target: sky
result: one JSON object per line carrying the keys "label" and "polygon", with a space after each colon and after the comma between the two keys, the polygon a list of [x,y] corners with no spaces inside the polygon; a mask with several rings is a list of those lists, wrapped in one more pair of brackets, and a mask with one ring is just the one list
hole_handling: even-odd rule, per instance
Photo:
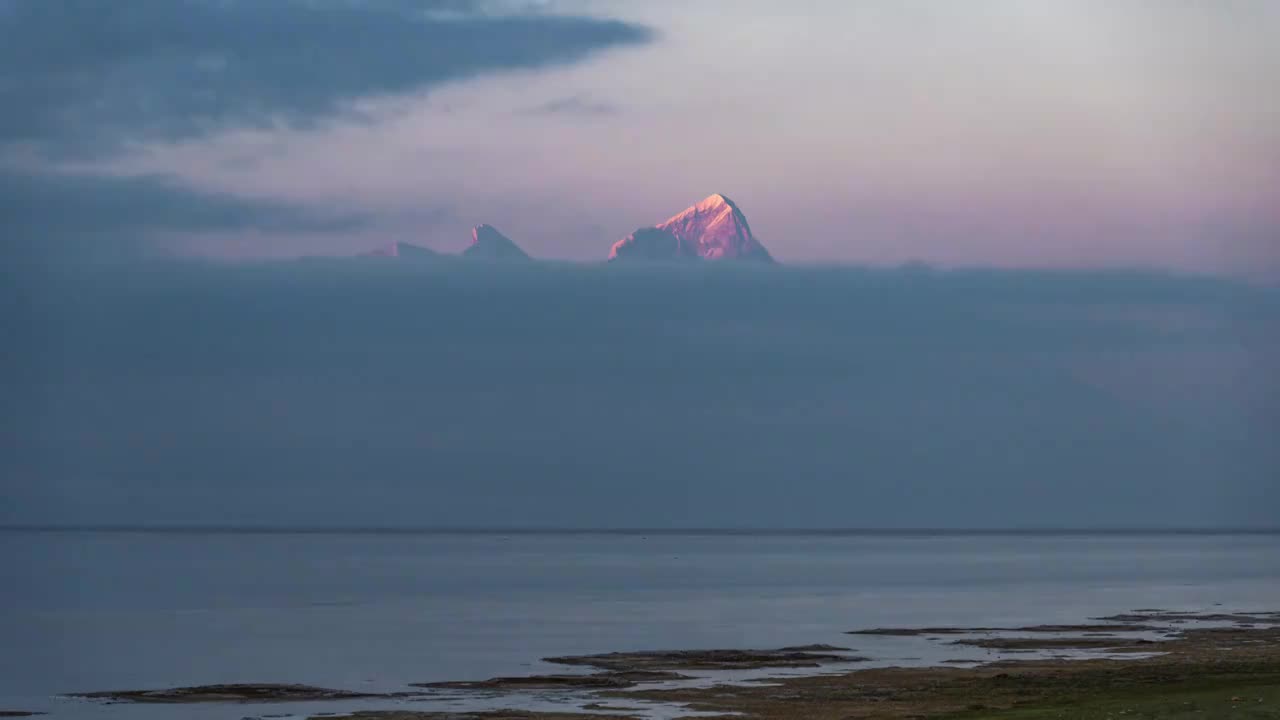
{"label": "sky", "polygon": [[[1060,528],[1273,527],[1280,516],[1280,253],[1280,91],[1280,4],[1268,1],[762,0],[484,2],[456,0],[0,0],[0,523],[395,527]],[[780,266],[621,267],[603,263],[613,242],[715,192],[731,196]],[[398,240],[455,253],[478,223],[491,223],[545,263],[516,264],[356,256]]]}
{"label": "sky", "polygon": [[774,257],[785,263],[1087,268],[1132,267],[1271,278],[1280,273],[1280,91],[1280,7],[1268,0],[1079,0],[939,2],[920,0],[648,0],[469,1],[465,0],[135,0],[0,0],[0,204],[9,256],[55,263],[162,255],[238,260],[359,253],[398,240],[453,252],[465,246],[473,224],[493,223],[536,257],[601,261],[614,241],[718,191],[734,198]]}

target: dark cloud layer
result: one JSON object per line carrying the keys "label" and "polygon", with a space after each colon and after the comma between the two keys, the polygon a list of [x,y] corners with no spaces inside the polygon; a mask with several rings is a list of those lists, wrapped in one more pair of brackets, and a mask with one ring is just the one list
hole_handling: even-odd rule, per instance
{"label": "dark cloud layer", "polygon": [[[352,101],[365,97],[410,92],[489,71],[540,67],[579,59],[595,49],[645,41],[648,30],[622,22],[579,17],[485,14],[470,0],[129,0],[0,0],[0,144],[32,143],[49,158],[109,153],[122,141],[189,137],[231,126],[280,123],[308,126],[347,112]],[[263,200],[189,190],[165,177],[120,178],[0,169],[0,219],[4,224],[0,258],[61,262],[135,255],[149,233],[200,231],[322,232],[354,227],[359,215],[298,207]]]}
{"label": "dark cloud layer", "polygon": [[172,179],[159,176],[125,177],[96,176],[77,174],[31,174],[0,171],[0,214],[6,219],[6,230],[25,234],[61,236],[66,233],[112,233],[121,231],[232,230],[255,228],[271,230],[312,231],[338,230],[350,227],[360,219],[350,214],[325,216],[321,213],[284,204],[188,189]]}
{"label": "dark cloud layer", "polygon": [[426,266],[351,260],[216,269],[158,265],[108,273],[49,274],[0,304],[6,340],[0,469],[7,485],[0,521],[169,524],[637,526],[1233,526],[1274,524],[1280,455],[1273,438],[1280,423],[1280,302],[1274,292],[1212,281],[1133,274],[688,269]]}
{"label": "dark cloud layer", "polygon": [[629,23],[580,17],[481,14],[477,3],[460,0],[387,0],[312,2],[308,0],[5,0],[0,11],[0,142],[33,141],[50,151],[97,152],[110,140],[157,135],[188,136],[230,124],[292,123],[311,124],[343,111],[349,101],[371,95],[409,92],[488,71],[538,67],[575,60],[598,48],[645,41],[649,32]]}
{"label": "dark cloud layer", "polygon": [[192,232],[227,232],[242,231],[327,233],[348,230],[365,222],[367,218],[358,212],[326,210],[194,190],[163,176],[111,177],[74,174],[10,172],[0,169],[0,218],[4,218],[0,238],[3,262],[13,265],[121,262],[155,250],[150,244],[157,234]]}

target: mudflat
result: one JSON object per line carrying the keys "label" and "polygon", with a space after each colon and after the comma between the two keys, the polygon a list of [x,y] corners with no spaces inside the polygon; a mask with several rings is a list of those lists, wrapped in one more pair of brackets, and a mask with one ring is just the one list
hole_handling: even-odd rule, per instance
{"label": "mudflat", "polygon": [[[488,690],[580,690],[601,701],[587,707],[608,714],[506,710],[476,712],[389,710],[317,715],[316,720],[614,720],[638,717],[629,710],[607,704],[611,700],[647,700],[683,706],[687,711],[766,720],[850,720],[939,718],[946,720],[1098,720],[1130,718],[1165,720],[1280,720],[1280,613],[1198,614],[1154,612],[1132,612],[1098,624],[1037,626],[1020,628],[897,629],[870,631],[896,635],[940,635],[932,641],[1001,650],[1052,652],[1061,649],[1103,651],[1109,656],[1082,660],[1045,657],[1000,660],[971,667],[870,668],[810,676],[773,678],[766,683],[647,687],[643,684],[688,679],[681,671],[808,667],[840,670],[839,664],[865,660],[828,645],[797,646],[775,650],[700,650],[627,652],[548,658],[552,663],[593,668],[596,673],[497,678],[485,681],[423,684],[419,687]],[[272,702],[422,697],[415,693],[369,694],[302,685],[246,684],[87,693],[80,697],[120,703]],[[1162,639],[1088,635],[1105,631],[1154,634]],[[7,711],[1,717],[17,717],[26,713]],[[1142,653],[1129,658],[1115,653]]]}
{"label": "mudflat", "polygon": [[326,715],[313,720],[580,720],[584,719],[605,720],[635,720],[629,715],[573,714],[569,712],[528,712],[517,710],[500,710],[489,712],[415,712],[394,710],[369,712],[356,712],[350,715]]}
{"label": "mudflat", "polygon": [[1141,639],[1086,637],[1023,638],[1015,637],[986,637],[957,640],[950,644],[1000,650],[1027,650],[1078,649],[1103,650],[1109,652],[1146,652],[1155,650],[1156,641]]}
{"label": "mudflat", "polygon": [[[1159,655],[1134,659],[1048,660],[1007,660],[971,668],[942,667],[865,669],[843,674],[782,679],[769,685],[737,685],[706,688],[639,690],[625,696],[684,704],[693,711],[736,713],[749,718],[827,720],[950,718],[958,720],[1068,718],[1083,720],[1132,717],[1176,720],[1227,718],[1280,719],[1280,624],[1243,622],[1233,627],[1187,629],[1168,640],[1145,647]],[[1039,648],[1056,648],[1053,637],[1039,640]]]}
{"label": "mudflat", "polygon": [[445,689],[498,689],[521,690],[552,689],[594,689],[631,687],[639,683],[690,679],[689,676],[673,672],[633,670],[590,674],[564,674],[500,677],[479,681],[466,681],[415,683],[414,687]]}
{"label": "mudflat", "polygon": [[1119,622],[1102,624],[1038,625],[1008,628],[986,627],[935,627],[913,628],[877,628],[847,631],[846,634],[855,635],[905,636],[951,635],[964,634],[981,634],[1015,632],[1039,633],[1098,632],[1147,632],[1161,630],[1159,626],[1147,624],[1124,624]]}
{"label": "mudflat", "polygon": [[112,702],[153,703],[267,702],[282,702],[359,699],[384,697],[380,695],[294,684],[251,683],[247,684],[225,684],[196,686],[151,690],[100,691],[71,695],[75,697]]}
{"label": "mudflat", "polygon": [[771,650],[747,650],[725,649],[624,652],[579,656],[547,657],[544,661],[569,666],[586,666],[618,672],[736,669],[818,667],[825,665],[866,661],[864,657],[838,654],[828,651],[815,651],[798,648]]}

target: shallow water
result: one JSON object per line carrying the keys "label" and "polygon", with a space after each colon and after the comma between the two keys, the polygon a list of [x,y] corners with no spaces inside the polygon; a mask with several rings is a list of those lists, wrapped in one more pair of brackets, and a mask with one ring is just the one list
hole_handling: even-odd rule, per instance
{"label": "shallow water", "polygon": [[[294,682],[361,690],[403,690],[408,683],[559,671],[538,658],[629,649],[759,647],[820,643],[848,646],[885,664],[937,662],[944,651],[921,638],[847,636],[842,631],[878,626],[1007,625],[1078,622],[1095,615],[1145,608],[1204,609],[1280,609],[1280,535],[662,534],[431,534],[123,532],[6,532],[0,533],[0,556],[6,576],[0,602],[0,709],[46,710],[59,718],[240,718],[253,714],[248,706],[106,706],[57,698],[60,693],[240,682]],[[441,694],[451,707],[512,706],[509,695]],[[373,703],[273,706],[267,713],[373,708]],[[523,695],[525,706],[568,703],[572,692]],[[949,657],[986,658],[986,650],[962,648]]]}

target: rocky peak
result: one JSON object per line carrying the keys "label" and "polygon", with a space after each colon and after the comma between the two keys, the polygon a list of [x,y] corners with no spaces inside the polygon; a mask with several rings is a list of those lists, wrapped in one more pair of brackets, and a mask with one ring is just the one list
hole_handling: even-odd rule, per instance
{"label": "rocky peak", "polygon": [[754,236],[745,216],[734,202],[722,194],[713,194],[658,225],[632,234],[615,244],[611,250],[610,261],[622,258],[656,260],[669,260],[687,258],[698,258],[706,260],[751,260],[759,262],[774,263],[773,258]]}
{"label": "rocky peak", "polygon": [[472,229],[472,243],[461,253],[465,257],[475,259],[502,260],[527,260],[531,257],[511,240],[504,235],[495,228],[487,224],[481,224]]}
{"label": "rocky peak", "polygon": [[614,244],[609,255],[609,260],[628,260],[657,262],[677,260],[695,260],[698,256],[693,249],[683,246],[678,238],[668,230],[660,229],[656,227],[639,228],[627,237]]}

